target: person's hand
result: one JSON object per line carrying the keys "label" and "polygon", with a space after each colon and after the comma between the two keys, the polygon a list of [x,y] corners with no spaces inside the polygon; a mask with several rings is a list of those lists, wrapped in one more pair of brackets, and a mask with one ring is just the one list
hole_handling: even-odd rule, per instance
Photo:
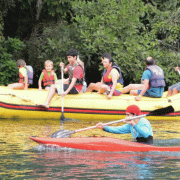
{"label": "person's hand", "polygon": [[107,94],[107,99],[111,99],[112,95],[110,93],[108,96]]}
{"label": "person's hand", "polygon": [[129,125],[135,126],[136,122],[135,124],[134,120],[128,120],[127,119],[126,124],[131,124]]}
{"label": "person's hand", "polygon": [[41,91],[42,89],[42,87],[38,87],[40,88],[37,90]]}
{"label": "person's hand", "polygon": [[140,101],[141,100],[141,96],[136,96],[135,99],[136,101]]}
{"label": "person's hand", "polygon": [[66,91],[61,94],[62,97],[67,95],[67,92]]}
{"label": "person's hand", "polygon": [[179,67],[175,67],[175,71],[178,71],[179,69]]}
{"label": "person's hand", "polygon": [[104,126],[102,122],[101,122],[97,124],[96,123],[96,128],[104,129]]}
{"label": "person's hand", "polygon": [[62,62],[60,62],[60,67],[64,67],[64,63]]}

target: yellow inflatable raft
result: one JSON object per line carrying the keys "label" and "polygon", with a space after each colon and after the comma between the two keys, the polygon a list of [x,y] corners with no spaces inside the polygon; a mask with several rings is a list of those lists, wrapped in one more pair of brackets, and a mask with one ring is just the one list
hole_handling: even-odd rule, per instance
{"label": "yellow inflatable raft", "polygon": [[[120,119],[125,118],[125,109],[130,105],[135,104],[139,106],[143,114],[147,114],[151,111],[171,105],[174,107],[175,111],[174,113],[168,114],[165,116],[148,117],[148,119],[159,120],[180,120],[180,94],[178,94],[169,98],[166,98],[166,91],[162,98],[154,98],[142,97],[140,101],[135,101],[133,96],[127,95],[123,95],[114,97],[110,100],[108,100],[106,95],[99,94],[95,93],[84,93],[76,95],[68,95],[64,97],[64,112],[65,118],[69,118],[81,120],[116,120]],[[61,96],[55,95],[52,100],[48,109],[36,106],[36,104],[44,103],[47,96],[48,92],[44,91],[38,91],[38,89],[18,90],[12,90],[4,86],[0,86],[0,118],[31,119],[59,119],[61,115],[61,107],[62,101]]]}

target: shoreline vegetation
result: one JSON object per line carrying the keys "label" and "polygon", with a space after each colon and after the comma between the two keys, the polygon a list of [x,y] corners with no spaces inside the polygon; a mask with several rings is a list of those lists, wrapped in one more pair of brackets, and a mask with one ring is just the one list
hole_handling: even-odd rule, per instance
{"label": "shoreline vegetation", "polygon": [[66,51],[70,48],[75,48],[79,51],[80,59],[85,63],[86,79],[87,83],[100,81],[102,70],[100,55],[105,52],[110,53],[118,65],[120,65],[125,82],[125,86],[131,83],[140,83],[141,75],[145,67],[144,60],[149,56],[153,57],[158,65],[165,71],[166,88],[179,81],[179,75],[174,71],[174,67],[179,66],[180,28],[180,2],[177,0],[167,1],[169,0],[124,0],[120,1],[112,0],[104,0],[98,1],[90,0],[86,1],[82,0],[52,0],[32,0],[26,1],[18,0],[10,1],[2,0],[2,5],[0,9],[0,84],[5,85],[18,81],[18,70],[16,66],[17,59],[21,58],[25,60],[27,65],[31,65],[34,69],[34,82],[33,87],[37,87],[40,74],[44,66],[44,61],[50,58],[54,63],[54,68],[57,74],[58,78],[60,78],[59,62],[63,62],[67,64]]}

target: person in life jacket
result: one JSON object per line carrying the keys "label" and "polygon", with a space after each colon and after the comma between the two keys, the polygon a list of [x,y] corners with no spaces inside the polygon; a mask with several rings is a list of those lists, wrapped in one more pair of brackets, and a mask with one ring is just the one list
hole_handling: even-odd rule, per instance
{"label": "person in life jacket", "polygon": [[111,126],[106,126],[102,123],[100,123],[96,124],[96,128],[99,128],[105,131],[110,133],[121,134],[126,134],[131,133],[134,140],[135,141],[140,143],[149,144],[153,144],[153,133],[152,128],[150,123],[146,118],[142,117],[132,120],[129,119],[134,118],[141,115],[141,111],[139,107],[136,105],[131,105],[127,107],[126,112],[126,117],[124,121],[127,123],[125,124],[117,127]]}
{"label": "person in life jacket", "polygon": [[[71,49],[71,50],[68,51],[66,55],[69,62],[68,66],[65,69],[65,71],[69,73],[68,83],[65,84],[61,82],[59,85],[59,83],[53,84],[50,87],[47,98],[44,104],[39,104],[37,105],[45,108],[49,108],[49,103],[57,91],[58,95],[65,96],[68,94],[77,94],[81,92],[82,90],[84,78],[84,69],[77,61],[77,55],[78,55],[76,50]],[[64,63],[60,62],[60,67],[64,67]],[[63,92],[62,89],[62,84],[63,86]]]}
{"label": "person in life jacket", "polygon": [[39,79],[38,83],[39,87],[39,90],[42,90],[42,83],[43,81],[43,85],[46,91],[48,91],[51,85],[52,85],[53,83],[54,85],[57,80],[57,76],[53,69],[53,62],[50,60],[46,60],[44,64],[45,68],[42,72]]}
{"label": "person in life jacket", "polygon": [[[175,84],[174,84],[168,88],[168,92],[166,97],[172,96],[179,93],[180,91],[180,82],[179,82]],[[176,70],[179,74],[180,76],[180,68],[179,67],[175,67],[175,72]]]}
{"label": "person in life jacket", "polygon": [[162,97],[164,91],[165,83],[164,71],[158,66],[154,64],[154,60],[152,57],[148,57],[146,60],[146,69],[143,73],[142,78],[143,84],[131,84],[123,88],[123,89],[122,93],[124,94],[130,92],[130,94],[136,96],[135,99],[136,100],[138,101],[141,100],[141,96],[145,96],[149,97],[158,98]]}
{"label": "person in life jacket", "polygon": [[118,65],[114,62],[113,61],[111,55],[107,53],[106,53],[102,55],[102,62],[105,69],[102,77],[101,82],[95,83],[90,83],[90,84],[87,89],[87,92],[92,92],[93,90],[98,91],[98,93],[104,94],[103,93],[107,94],[107,98],[110,99],[111,99],[112,96],[117,96],[121,95],[121,92],[123,88],[123,83],[124,83],[121,71]]}
{"label": "person in life jacket", "polygon": [[33,84],[33,70],[32,66],[28,65],[28,67],[23,59],[19,59],[17,62],[17,66],[19,69],[19,82],[17,83],[10,84],[7,86],[11,89],[22,89],[27,90],[29,85],[32,84]]}

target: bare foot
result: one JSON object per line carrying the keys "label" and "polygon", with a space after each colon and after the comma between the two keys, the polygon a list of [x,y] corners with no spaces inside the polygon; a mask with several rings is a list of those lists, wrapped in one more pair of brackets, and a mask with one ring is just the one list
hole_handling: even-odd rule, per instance
{"label": "bare foot", "polygon": [[49,108],[49,105],[47,104],[36,104],[36,106],[45,108]]}

